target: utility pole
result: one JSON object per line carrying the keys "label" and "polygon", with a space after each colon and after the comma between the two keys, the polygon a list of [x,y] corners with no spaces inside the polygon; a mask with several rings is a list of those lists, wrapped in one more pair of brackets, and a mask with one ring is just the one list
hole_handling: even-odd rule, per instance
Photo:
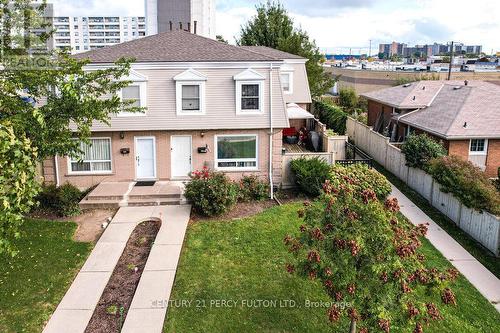
{"label": "utility pole", "polygon": [[372,41],[370,38],[369,43],[369,58],[371,58],[372,45]]}
{"label": "utility pole", "polygon": [[451,80],[451,76],[452,66],[454,54],[454,40],[453,42],[452,40],[451,45],[450,61],[448,73],[448,77],[447,80],[449,81]]}

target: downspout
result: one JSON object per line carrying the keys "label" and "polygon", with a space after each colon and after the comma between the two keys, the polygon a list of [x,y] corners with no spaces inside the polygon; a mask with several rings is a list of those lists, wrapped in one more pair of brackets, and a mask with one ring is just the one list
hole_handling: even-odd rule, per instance
{"label": "downspout", "polygon": [[269,103],[270,125],[270,132],[269,139],[270,137],[269,154],[269,170],[270,192],[270,196],[271,200],[274,199],[273,173],[273,117],[273,109],[272,105],[273,101],[273,88],[272,90],[273,82],[272,76],[273,74],[273,62],[270,66],[269,87]]}
{"label": "downspout", "polygon": [[54,161],[55,177],[56,187],[58,187],[60,186],[59,177],[59,171],[58,158],[57,153],[54,157]]}

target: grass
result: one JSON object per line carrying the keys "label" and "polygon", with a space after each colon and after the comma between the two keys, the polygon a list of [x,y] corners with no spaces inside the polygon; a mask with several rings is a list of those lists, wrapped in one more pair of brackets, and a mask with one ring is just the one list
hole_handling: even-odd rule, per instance
{"label": "grass", "polygon": [[[256,216],[234,221],[207,221],[190,224],[181,259],[163,332],[340,332],[348,329],[337,329],[329,324],[326,315],[327,307],[306,307],[306,301],[330,301],[318,283],[285,273],[285,264],[292,259],[282,242],[284,235],[297,233],[301,222],[296,214],[299,204],[288,204],[280,207],[273,207]],[[432,325],[425,332],[485,333],[499,331],[500,315],[467,280],[460,276],[454,287],[459,305],[455,307],[440,306],[446,320]],[[452,266],[429,242],[424,241],[424,251],[431,264],[444,268]],[[277,300],[276,306],[242,306],[243,302],[248,302],[253,300]],[[285,300],[294,300],[296,307],[286,306]],[[223,305],[222,300],[237,302]],[[399,332],[396,328],[390,332]]]}
{"label": "grass", "polygon": [[63,222],[32,220],[26,220],[21,229],[21,238],[14,242],[19,252],[17,256],[13,258],[0,257],[0,332],[6,333],[15,332],[41,332],[44,326],[73,280],[77,272],[90,252],[92,245],[88,243],[79,243],[72,240],[77,224],[70,222]]}
{"label": "grass", "polygon": [[390,172],[378,164],[374,163],[374,167],[381,173],[395,186],[435,222],[482,264],[488,269],[498,278],[500,278],[500,258],[497,258],[489,251],[463,231],[451,220],[430,204],[427,200]]}

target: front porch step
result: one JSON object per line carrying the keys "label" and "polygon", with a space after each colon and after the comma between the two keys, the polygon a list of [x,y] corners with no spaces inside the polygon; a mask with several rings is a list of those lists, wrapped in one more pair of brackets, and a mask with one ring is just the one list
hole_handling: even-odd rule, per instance
{"label": "front porch step", "polygon": [[181,201],[180,197],[178,198],[156,199],[134,199],[128,200],[127,206],[131,207],[138,206],[157,206],[176,205],[180,205]]}
{"label": "front porch step", "polygon": [[119,196],[99,195],[88,195],[88,196],[83,199],[85,200],[96,201],[100,200],[105,201],[119,201],[123,200],[123,195]]}
{"label": "front porch step", "polygon": [[179,199],[180,201],[181,195],[179,190],[179,193],[158,194],[140,195],[134,195],[132,194],[128,195],[129,200],[146,199]]}
{"label": "front porch step", "polygon": [[82,209],[116,209],[120,207],[120,201],[122,200],[92,200],[84,199],[79,203],[79,207]]}

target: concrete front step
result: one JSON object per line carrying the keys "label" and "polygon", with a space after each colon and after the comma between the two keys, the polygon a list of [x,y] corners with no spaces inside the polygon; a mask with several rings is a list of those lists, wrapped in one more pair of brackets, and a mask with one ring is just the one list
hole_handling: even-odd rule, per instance
{"label": "concrete front step", "polygon": [[124,207],[157,206],[177,205],[186,204],[179,198],[168,198],[164,199],[137,199],[125,201],[109,200],[86,200],[82,201],[79,205],[81,209],[114,209]]}
{"label": "concrete front step", "polygon": [[130,200],[143,199],[179,199],[180,201],[181,195],[180,193],[172,193],[170,194],[159,194],[139,195],[135,195],[131,194],[127,196]]}
{"label": "concrete front step", "polygon": [[123,200],[123,195],[117,196],[98,195],[93,195],[91,194],[84,198],[84,200],[97,201],[95,200],[113,201],[119,201]]}

